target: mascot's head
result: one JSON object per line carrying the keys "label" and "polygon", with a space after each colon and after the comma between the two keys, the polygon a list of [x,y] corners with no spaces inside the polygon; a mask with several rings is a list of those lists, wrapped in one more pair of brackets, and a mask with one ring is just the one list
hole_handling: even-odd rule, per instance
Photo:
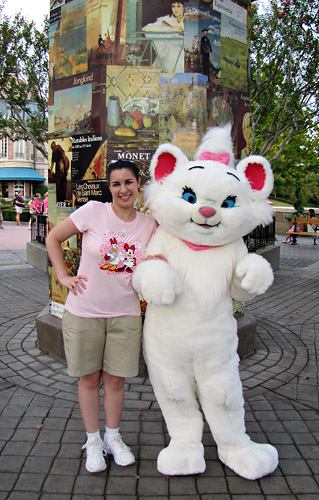
{"label": "mascot's head", "polygon": [[212,128],[207,132],[195,155],[195,160],[190,161],[179,148],[171,144],[163,144],[158,147],[151,161],[151,170],[152,180],[145,190],[145,200],[153,215],[165,230],[192,244],[213,246],[222,245],[235,241],[251,231],[259,224],[268,225],[272,220],[272,206],[266,201],[273,188],[273,175],[268,160],[259,156],[250,156],[239,162],[235,170],[232,148],[230,126]]}

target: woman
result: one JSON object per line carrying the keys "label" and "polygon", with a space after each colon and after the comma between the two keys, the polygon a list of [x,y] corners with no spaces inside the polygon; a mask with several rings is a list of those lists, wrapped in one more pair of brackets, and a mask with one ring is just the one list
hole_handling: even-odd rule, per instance
{"label": "woman", "polygon": [[48,193],[47,191],[44,195],[44,198],[42,206],[42,211],[44,215],[48,215]]}
{"label": "woman", "polygon": [[30,216],[28,229],[31,230],[31,224],[37,220],[36,218],[36,214],[41,212],[42,204],[41,200],[41,196],[37,194],[34,194],[28,203]]}
{"label": "woman", "polygon": [[20,190],[17,195],[14,202],[16,213],[16,223],[17,225],[21,225],[20,219],[20,215],[23,213],[24,206],[25,208],[25,203],[22,190]]}
{"label": "woman", "polygon": [[4,228],[2,224],[3,224],[3,220],[2,209],[1,203],[2,197],[0,193],[0,229],[4,229]]}
{"label": "woman", "polygon": [[[307,224],[307,231],[313,233],[314,233],[317,231],[318,227],[317,225],[311,224]],[[309,209],[307,216],[307,219],[317,219],[314,209]],[[313,244],[316,245],[317,245],[317,235],[314,236]]]}
{"label": "woman", "polygon": [[[110,189],[113,199],[113,203],[106,203],[91,201],[77,210],[53,229],[46,241],[48,252],[60,283],[71,291],[67,297],[62,325],[69,375],[79,377],[79,402],[87,437],[86,443],[83,447],[87,450],[86,467],[89,472],[99,472],[107,468],[103,456],[108,453],[113,454],[115,462],[119,465],[125,466],[134,463],[135,459],[131,451],[123,442],[119,433],[120,419],[123,406],[125,377],[137,376],[138,371],[141,336],[141,314],[139,297],[132,287],[132,271],[142,260],[145,248],[156,227],[156,223],[153,217],[136,212],[134,206],[140,184],[139,172],[135,163],[127,160],[117,160],[109,164],[107,174]],[[82,233],[82,257],[77,276],[68,276],[61,252],[61,243],[72,236]],[[99,430],[99,390],[101,379],[104,387],[105,436],[102,442]]]}
{"label": "woman", "polygon": [[[305,224],[303,223],[297,223],[296,226],[296,230],[295,228],[295,224],[292,220],[291,225],[287,232],[288,233],[286,238],[284,242],[283,240],[283,243],[290,243],[292,239],[291,233],[297,231],[297,232],[301,232],[305,231]],[[295,217],[298,218],[303,218],[303,214],[296,214]]]}

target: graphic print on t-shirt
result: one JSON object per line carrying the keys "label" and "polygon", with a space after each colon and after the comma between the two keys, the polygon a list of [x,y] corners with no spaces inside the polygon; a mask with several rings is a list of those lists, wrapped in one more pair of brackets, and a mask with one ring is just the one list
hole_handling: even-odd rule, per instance
{"label": "graphic print on t-shirt", "polygon": [[101,270],[111,273],[132,273],[136,265],[141,262],[142,258],[141,251],[141,241],[134,236],[128,235],[125,231],[121,232],[108,231],[103,237],[101,247],[100,246],[101,260],[99,266]]}

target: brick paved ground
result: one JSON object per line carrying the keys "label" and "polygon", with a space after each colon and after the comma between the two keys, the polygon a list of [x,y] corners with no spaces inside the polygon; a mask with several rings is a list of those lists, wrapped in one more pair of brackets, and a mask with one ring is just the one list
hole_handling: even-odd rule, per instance
{"label": "brick paved ground", "polygon": [[301,241],[297,246],[281,245],[281,267],[275,274],[275,283],[267,293],[246,305],[246,312],[257,317],[258,327],[255,353],[241,361],[241,372],[246,403],[246,423],[248,432],[254,440],[262,442],[269,441],[279,449],[280,465],[272,476],[255,481],[247,481],[237,476],[219,462],[210,432],[205,424],[204,440],[207,468],[204,474],[198,476],[166,478],[156,472],[156,458],[159,451],[168,441],[162,417],[147,376],[127,380],[125,405],[121,429],[125,440],[132,448],[137,458],[136,464],[125,468],[117,467],[111,458],[107,458],[107,471],[91,476],[85,469],[81,448],[85,440],[77,399],[76,381],[67,377],[64,363],[40,352],[37,347],[35,324],[36,316],[48,303],[48,279],[46,274],[26,264],[26,250],[0,250],[0,499],[21,500],[97,500],[105,498],[112,500],[213,500],[217,499],[284,500],[298,499],[307,500],[318,499],[319,472],[318,365],[319,303],[319,247],[314,247],[310,238]]}

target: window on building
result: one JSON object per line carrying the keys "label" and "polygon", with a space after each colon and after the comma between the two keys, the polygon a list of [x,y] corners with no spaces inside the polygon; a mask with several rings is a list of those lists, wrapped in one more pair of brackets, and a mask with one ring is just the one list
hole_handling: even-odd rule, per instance
{"label": "window on building", "polygon": [[19,181],[15,181],[15,184],[14,191],[16,197],[19,191],[25,192],[24,191],[24,186],[23,182]]}
{"label": "window on building", "polygon": [[8,139],[6,138],[2,138],[0,141],[0,158],[7,158],[8,152]]}
{"label": "window on building", "polygon": [[37,149],[35,149],[35,157],[36,161],[43,161],[44,159],[44,157],[42,153]]}
{"label": "window on building", "polygon": [[19,141],[15,141],[14,146],[14,153],[15,159],[24,159],[25,157],[25,141],[21,140],[17,140]]}

